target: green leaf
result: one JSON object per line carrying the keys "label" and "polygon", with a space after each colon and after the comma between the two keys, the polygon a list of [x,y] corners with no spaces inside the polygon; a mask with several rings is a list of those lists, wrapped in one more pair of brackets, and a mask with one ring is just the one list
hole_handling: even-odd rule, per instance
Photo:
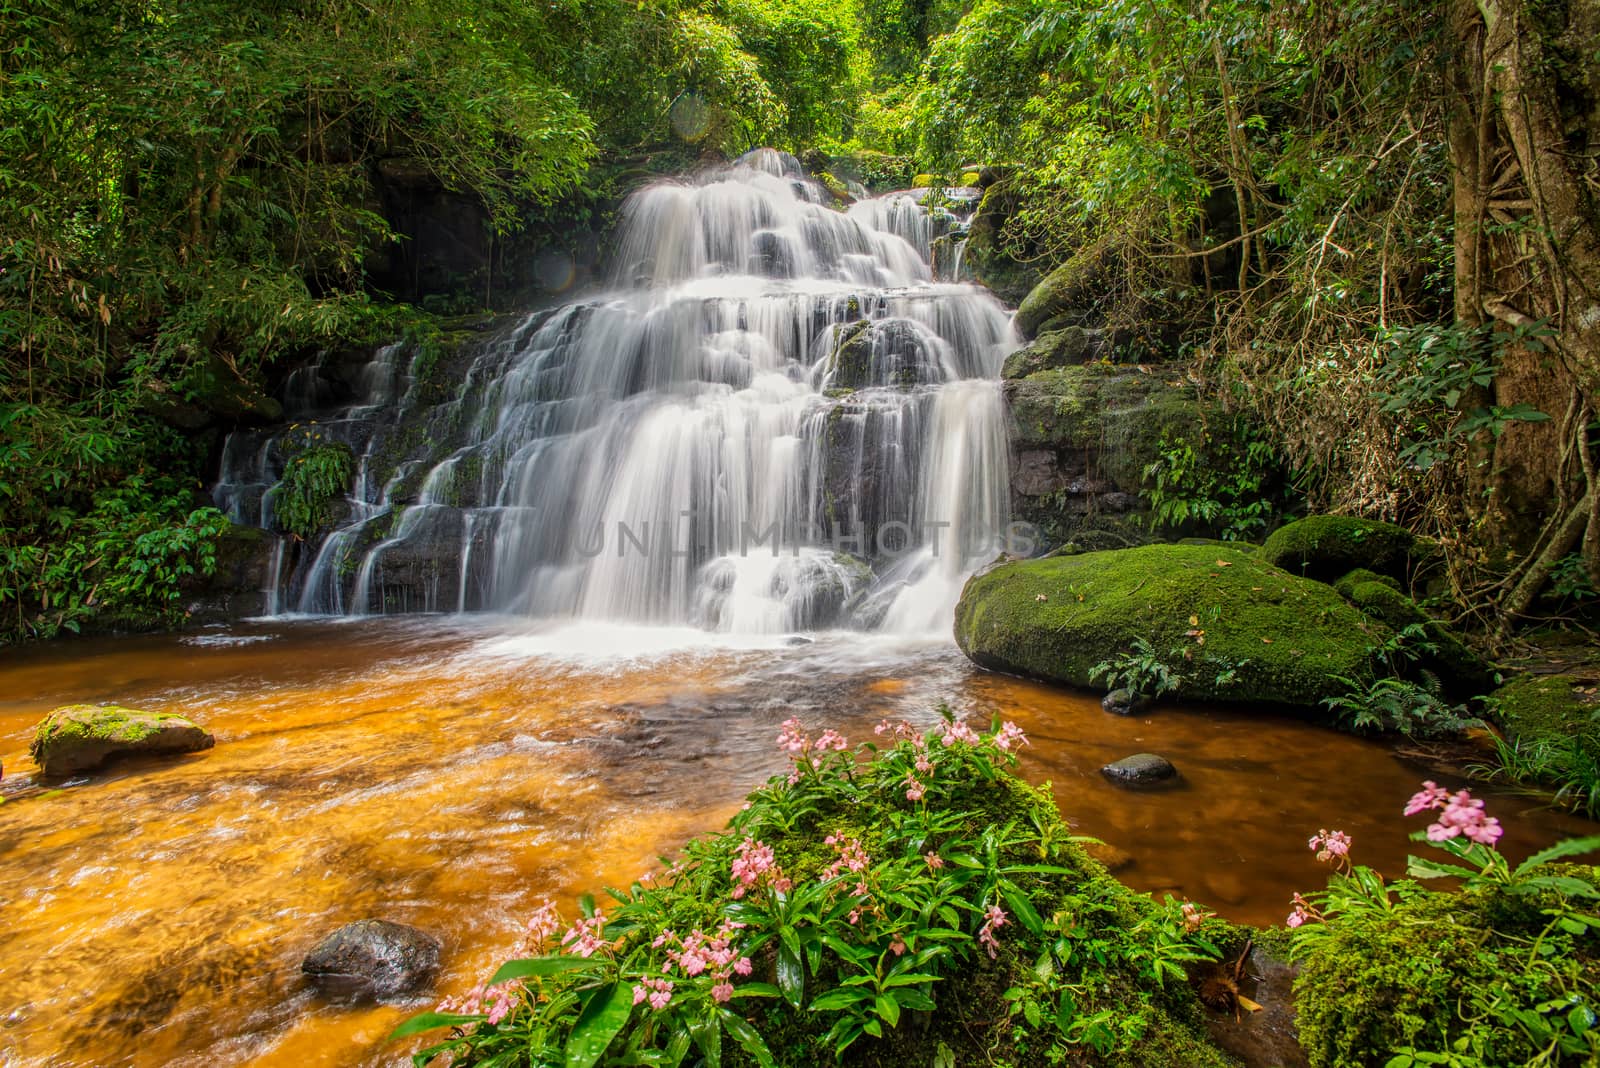
{"label": "green leaf", "polygon": [[1454,877],[1466,879],[1473,879],[1479,876],[1480,872],[1457,865],[1442,863],[1414,856],[1409,856],[1407,870],[1412,877],[1424,879],[1447,877]]}
{"label": "green leaf", "polygon": [[435,1012],[430,1011],[413,1017],[399,1025],[389,1036],[389,1042],[439,1028],[459,1026],[481,1021],[487,1017],[481,1014],[471,1015]]}
{"label": "green leaf", "polygon": [[592,1068],[604,1054],[609,1045],[626,1024],[632,1012],[633,1004],[631,987],[619,982],[598,990],[592,995],[579,1016],[568,1039],[565,1051],[566,1068]]}
{"label": "green leaf", "polygon": [[870,1001],[875,996],[872,991],[857,987],[846,987],[829,991],[813,1001],[810,1006],[810,1011],[836,1011],[864,1001]]}
{"label": "green leaf", "polygon": [[883,994],[876,997],[874,1006],[877,1013],[892,1027],[897,1027],[900,1015],[900,1005],[892,995]]}
{"label": "green leaf", "polygon": [[1000,893],[1024,927],[1033,935],[1038,936],[1044,933],[1044,923],[1024,893],[1013,884],[1003,880],[999,885]]}
{"label": "green leaf", "polygon": [[1600,851],[1600,836],[1589,836],[1563,840],[1531,856],[1516,869],[1518,874],[1549,863],[1559,858]]}
{"label": "green leaf", "polygon": [[488,985],[494,985],[511,980],[552,975],[597,968],[597,962],[582,958],[562,956],[549,956],[508,961],[495,972]]}
{"label": "green leaf", "polygon": [[778,986],[786,1000],[795,1008],[800,1008],[804,995],[804,967],[799,955],[786,940],[779,943],[777,959],[777,970]]}
{"label": "green leaf", "polygon": [[757,1031],[745,1020],[725,1007],[717,1010],[723,1027],[761,1068],[773,1068],[775,1062],[769,1049]]}

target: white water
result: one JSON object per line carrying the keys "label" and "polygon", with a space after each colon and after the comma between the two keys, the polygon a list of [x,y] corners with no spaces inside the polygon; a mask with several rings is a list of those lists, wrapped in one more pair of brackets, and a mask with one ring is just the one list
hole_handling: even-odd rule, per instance
{"label": "white water", "polygon": [[[1014,343],[1007,314],[985,290],[932,281],[929,246],[950,216],[933,217],[910,195],[875,198],[836,212],[790,158],[764,150],[694,181],[652,184],[629,199],[621,213],[612,291],[529,317],[479,344],[450,397],[418,396],[425,373],[408,347],[390,346],[347,380],[349,399],[328,405],[330,366],[291,379],[287,405],[351,447],[360,461],[346,519],[318,543],[298,546],[279,603],[313,613],[490,610],[534,617],[697,627],[722,633],[760,635],[836,626],[914,634],[945,631],[963,578],[999,550],[1007,525],[1007,453],[998,370]],[[284,459],[282,438],[239,433],[228,444],[216,496],[238,521],[271,522],[272,483]]]}

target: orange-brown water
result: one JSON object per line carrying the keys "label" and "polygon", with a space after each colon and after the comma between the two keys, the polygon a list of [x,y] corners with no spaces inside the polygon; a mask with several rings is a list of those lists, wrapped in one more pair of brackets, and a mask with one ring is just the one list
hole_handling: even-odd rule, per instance
{"label": "orange-brown water", "polygon": [[[1279,922],[1292,892],[1323,883],[1305,839],[1321,826],[1353,833],[1358,860],[1397,874],[1410,845],[1400,807],[1428,770],[1405,764],[1384,747],[1271,714],[1166,708],[1129,720],[1103,714],[1093,697],[975,671],[951,645],[825,636],[809,646],[715,647],[679,634],[619,629],[517,632],[505,620],[418,619],[258,624],[195,635],[66,643],[4,656],[0,680],[0,1066],[296,1064],[296,1068],[404,1063],[404,1049],[383,1043],[392,1026],[433,999],[360,1010],[320,1004],[297,975],[300,957],[327,930],[370,915],[411,923],[438,934],[446,949],[438,994],[468,989],[512,950],[525,917],[547,894],[562,899],[638,876],[691,835],[720,826],[747,793],[783,765],[772,740],[789,715],[863,739],[883,714],[932,722],[936,703],[1016,720],[1034,740],[1022,768],[1032,780],[1051,779],[1063,810],[1081,832],[1102,837],[1134,857],[1121,877],[1139,888],[1196,898],[1241,921]],[[214,750],[174,761],[128,764],[68,784],[35,784],[25,749],[33,725],[55,705],[107,701],[190,715],[216,733]],[[1103,781],[1101,764],[1143,749],[1168,755],[1185,776],[1179,789],[1130,794]],[[1495,797],[1512,854],[1593,826]]]}

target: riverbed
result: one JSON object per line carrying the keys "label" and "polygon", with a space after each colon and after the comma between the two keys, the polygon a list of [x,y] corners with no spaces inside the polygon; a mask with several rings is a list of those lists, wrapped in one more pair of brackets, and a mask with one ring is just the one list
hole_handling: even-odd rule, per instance
{"label": "riverbed", "polygon": [[[263,621],[177,635],[72,641],[6,653],[0,672],[0,1065],[382,1065],[407,1062],[384,1036],[410,1013],[475,984],[512,952],[527,916],[546,896],[561,901],[651,872],[688,837],[720,827],[752,789],[785,766],[773,740],[790,715],[863,741],[885,715],[931,725],[941,702],[985,725],[995,716],[1017,721],[1031,739],[1020,769],[1033,782],[1048,780],[1075,831],[1103,839],[1131,861],[1119,875],[1134,888],[1195,899],[1240,922],[1281,923],[1293,891],[1319,888],[1325,876],[1305,842],[1320,827],[1350,832],[1358,861],[1398,875],[1419,823],[1399,813],[1421,779],[1439,774],[1378,744],[1270,712],[1159,706],[1137,718],[1106,715],[1094,696],[978,671],[949,642],[842,633],[795,639],[719,640],[696,630],[588,625],[545,627],[493,615]],[[444,969],[435,995],[400,1005],[347,1009],[319,1003],[297,973],[305,950],[335,926],[371,915],[420,926],[444,941]],[[129,763],[61,783],[37,783],[25,749],[33,727],[53,706],[107,701],[193,717],[217,735],[214,750],[175,760]],[[1490,810],[1507,825],[1503,849],[1516,856],[1594,824],[1490,792]],[[1102,764],[1142,750],[1170,757],[1183,777],[1173,789],[1131,793],[1102,779]]]}

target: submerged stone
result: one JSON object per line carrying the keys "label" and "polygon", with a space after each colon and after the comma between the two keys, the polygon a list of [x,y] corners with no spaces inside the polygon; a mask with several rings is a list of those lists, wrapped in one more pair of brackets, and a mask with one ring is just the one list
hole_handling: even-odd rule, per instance
{"label": "submerged stone", "polygon": [[410,993],[430,983],[439,968],[441,945],[436,938],[414,927],[377,919],[365,919],[339,928],[318,943],[303,960],[301,970],[324,995],[347,1001],[368,1001]]}
{"label": "submerged stone", "polygon": [[1101,767],[1101,772],[1107,779],[1119,785],[1132,786],[1152,785],[1169,781],[1177,777],[1177,769],[1168,759],[1155,754],[1141,752]]}
{"label": "submerged stone", "polygon": [[1141,713],[1149,707],[1149,700],[1126,688],[1118,688],[1107,693],[1102,700],[1101,706],[1104,711],[1118,715],[1133,715]]}
{"label": "submerged stone", "polygon": [[1177,699],[1310,707],[1347,690],[1343,679],[1364,677],[1375,664],[1379,648],[1393,635],[1388,626],[1351,606],[1331,587],[1294,576],[1261,560],[1259,555],[1211,546],[1153,545],[998,565],[971,578],[964,589],[956,614],[955,635],[962,650],[979,665],[1093,689],[1092,670],[1099,664],[1128,656],[1136,640],[1146,641],[1177,683],[1171,695]]}
{"label": "submerged stone", "polygon": [[184,753],[207,749],[214,745],[214,737],[192,721],[177,715],[145,712],[112,705],[82,705],[59,707],[38,725],[29,752],[45,776],[56,777],[92,770],[113,757],[126,755]]}

